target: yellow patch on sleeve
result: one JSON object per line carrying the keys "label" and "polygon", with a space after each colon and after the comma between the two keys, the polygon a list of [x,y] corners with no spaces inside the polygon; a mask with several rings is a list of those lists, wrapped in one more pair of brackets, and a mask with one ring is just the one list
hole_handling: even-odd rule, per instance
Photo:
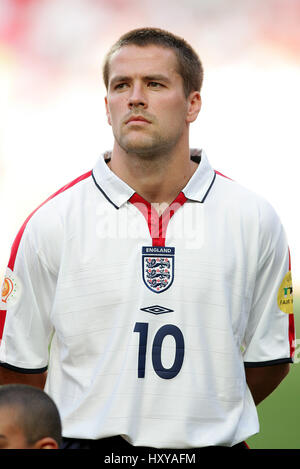
{"label": "yellow patch on sleeve", "polygon": [[293,314],[293,293],[292,280],[291,271],[289,271],[284,277],[278,291],[277,301],[279,309],[283,312],[289,314]]}

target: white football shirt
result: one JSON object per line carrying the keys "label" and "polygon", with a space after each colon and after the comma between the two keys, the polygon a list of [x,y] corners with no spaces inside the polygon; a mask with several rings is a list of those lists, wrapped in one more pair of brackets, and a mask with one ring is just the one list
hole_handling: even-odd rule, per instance
{"label": "white football shirt", "polygon": [[45,391],[55,400],[61,415],[64,437],[93,439],[121,435],[133,445],[163,448],[184,448],[217,445],[232,446],[260,431],[255,404],[246,383],[244,366],[262,366],[294,361],[294,328],[289,250],[283,227],[273,208],[262,198],[212,169],[204,152],[192,150],[191,157],[200,164],[189,182],[171,205],[159,216],[155,204],[149,204],[110,170],[106,163],[109,153],[100,158],[93,169],[58,191],[27,218],[13,244],[5,279],[2,286],[0,359],[2,366],[25,373],[36,373],[49,369]]}

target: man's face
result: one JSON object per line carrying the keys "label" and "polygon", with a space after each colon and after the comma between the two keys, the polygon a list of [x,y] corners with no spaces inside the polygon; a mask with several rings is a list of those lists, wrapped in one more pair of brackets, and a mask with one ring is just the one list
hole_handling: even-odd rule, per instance
{"label": "man's face", "polygon": [[27,449],[28,447],[25,436],[22,430],[18,424],[18,411],[12,407],[0,406],[0,449]]}
{"label": "man's face", "polygon": [[182,79],[177,70],[177,57],[172,49],[152,45],[141,47],[132,45],[123,47],[113,54],[110,61],[110,70],[107,96],[105,100],[108,121],[112,128],[116,143],[128,153],[133,153],[146,156],[160,154],[173,148],[188,132],[188,124],[193,120],[189,114],[191,98],[185,96]]}

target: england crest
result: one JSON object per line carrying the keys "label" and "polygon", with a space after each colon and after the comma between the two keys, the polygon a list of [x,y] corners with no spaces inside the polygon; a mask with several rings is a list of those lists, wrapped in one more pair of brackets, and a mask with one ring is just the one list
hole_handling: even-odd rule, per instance
{"label": "england crest", "polygon": [[168,289],[174,281],[174,262],[175,248],[171,247],[157,247],[151,246],[151,247],[142,247],[142,266],[143,280],[146,286],[152,291],[156,293],[160,293]]}

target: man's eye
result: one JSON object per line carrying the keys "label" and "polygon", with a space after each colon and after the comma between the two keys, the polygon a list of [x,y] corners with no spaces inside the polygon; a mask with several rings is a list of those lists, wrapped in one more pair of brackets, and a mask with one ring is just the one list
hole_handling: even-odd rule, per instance
{"label": "man's eye", "polygon": [[127,83],[120,83],[116,85],[115,88],[116,90],[120,90],[124,89],[127,85]]}
{"label": "man's eye", "polygon": [[164,86],[160,83],[156,82],[152,81],[153,82],[149,82],[148,85],[149,86],[152,88],[158,88]]}

